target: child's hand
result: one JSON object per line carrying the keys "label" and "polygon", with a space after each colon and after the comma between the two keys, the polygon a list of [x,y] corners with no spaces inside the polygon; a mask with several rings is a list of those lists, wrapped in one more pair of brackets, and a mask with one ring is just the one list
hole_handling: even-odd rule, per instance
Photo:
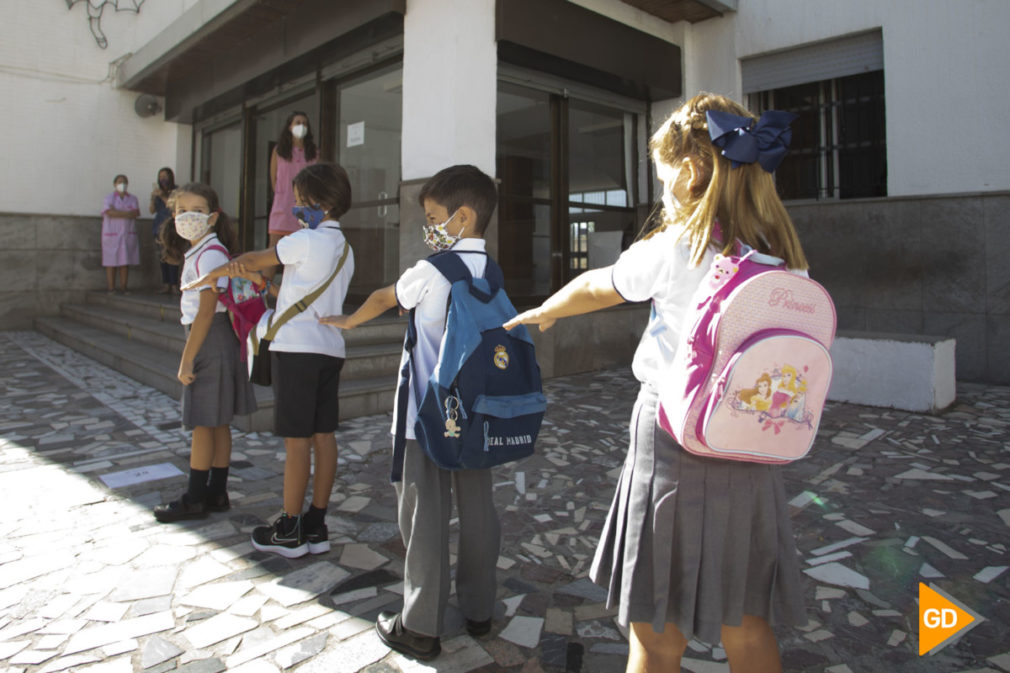
{"label": "child's hand", "polygon": [[555,324],[556,319],[547,317],[541,306],[524,312],[507,321],[503,326],[505,330],[510,330],[521,324],[532,325],[538,325],[541,332],[546,331]]}
{"label": "child's hand", "polygon": [[320,318],[319,321],[322,324],[333,326],[339,329],[346,330],[353,329],[354,325],[351,325],[349,321],[349,316],[343,315],[337,315],[333,316],[325,316]]}
{"label": "child's hand", "polygon": [[234,275],[243,278],[249,281],[258,287],[263,286],[264,282],[262,274],[257,271],[253,271],[245,270],[243,266],[243,271]]}
{"label": "child's hand", "polygon": [[193,372],[193,362],[183,360],[180,364],[177,376],[178,379],[183,385],[187,386],[193,383],[195,379],[195,376]]}
{"label": "child's hand", "polygon": [[243,264],[234,260],[228,263],[224,266],[222,275],[226,275],[230,277],[245,277],[245,274],[251,273]]}

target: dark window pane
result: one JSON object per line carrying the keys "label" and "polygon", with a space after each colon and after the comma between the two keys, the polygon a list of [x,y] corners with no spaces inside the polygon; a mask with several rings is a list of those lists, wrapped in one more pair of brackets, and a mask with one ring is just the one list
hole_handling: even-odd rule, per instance
{"label": "dark window pane", "polygon": [[886,160],[885,115],[883,89],[883,70],[837,79],[836,84],[838,95],[838,132],[839,192],[840,198],[858,198],[886,196]]}
{"label": "dark window pane", "polygon": [[782,199],[819,198],[852,198],[886,196],[886,137],[883,70],[846,77],[788,87],[759,93],[752,100],[758,103],[758,112],[771,108],[790,111],[800,116],[792,124],[793,133],[790,152],[776,172],[776,185]]}

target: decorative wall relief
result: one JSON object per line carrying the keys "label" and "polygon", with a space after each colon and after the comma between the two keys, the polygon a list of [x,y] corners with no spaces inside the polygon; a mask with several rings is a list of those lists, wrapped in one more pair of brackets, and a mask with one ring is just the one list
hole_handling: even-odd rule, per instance
{"label": "decorative wall relief", "polygon": [[76,4],[83,3],[87,9],[88,21],[91,32],[100,48],[105,49],[108,45],[108,41],[101,29],[101,19],[104,12],[110,7],[116,11],[131,11],[139,14],[140,7],[145,0],[64,0],[71,11]]}

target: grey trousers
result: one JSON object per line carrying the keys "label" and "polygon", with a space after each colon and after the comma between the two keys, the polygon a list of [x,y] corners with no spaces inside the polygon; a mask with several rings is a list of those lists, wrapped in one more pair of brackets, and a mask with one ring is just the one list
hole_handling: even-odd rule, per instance
{"label": "grey trousers", "polygon": [[410,630],[428,636],[440,636],[450,588],[449,545],[449,523],[452,512],[451,491],[455,492],[460,526],[456,573],[456,592],[461,610],[465,618],[477,621],[491,619],[497,590],[496,567],[500,549],[500,524],[493,500],[491,470],[443,470],[435,465],[416,441],[407,439],[404,457],[403,481],[395,483],[398,503],[398,522],[405,548],[403,624]]}

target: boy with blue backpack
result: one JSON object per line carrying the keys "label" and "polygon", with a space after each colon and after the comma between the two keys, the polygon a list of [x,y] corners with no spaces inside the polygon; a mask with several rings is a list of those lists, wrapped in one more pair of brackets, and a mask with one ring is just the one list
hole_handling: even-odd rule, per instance
{"label": "boy with blue backpack", "polygon": [[477,637],[489,633],[497,586],[495,575],[500,546],[500,526],[493,500],[491,466],[530,455],[545,406],[529,333],[505,333],[500,316],[516,313],[504,293],[502,271],[487,254],[483,236],[498,200],[493,180],[474,166],[458,165],[440,171],[423,186],[418,199],[425,211],[424,240],[437,253],[407,269],[395,284],[376,290],[353,315],[323,317],[322,322],[349,330],[395,307],[410,312],[393,423],[394,444],[392,478],[398,498],[398,520],[406,552],[404,568],[404,605],[401,613],[381,612],[375,625],[378,635],[391,649],[421,660],[439,655],[444,613],[449,595],[449,522],[452,512],[451,491],[456,493],[460,532],[455,588],[469,635]]}

